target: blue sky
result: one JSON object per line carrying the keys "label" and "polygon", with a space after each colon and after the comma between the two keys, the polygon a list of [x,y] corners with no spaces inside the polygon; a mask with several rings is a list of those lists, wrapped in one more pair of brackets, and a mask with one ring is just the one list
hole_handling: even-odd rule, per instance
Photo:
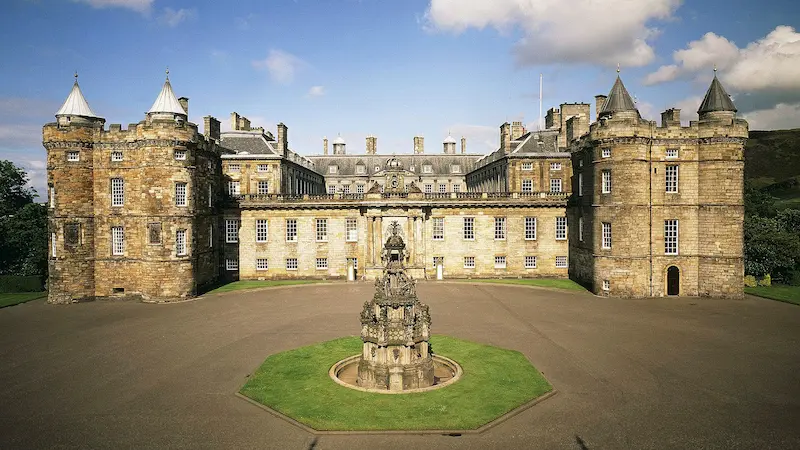
{"label": "blue sky", "polygon": [[608,93],[620,63],[623,79],[645,117],[654,119],[667,107],[682,107],[684,122],[692,118],[718,64],[720,77],[752,129],[800,128],[800,1],[770,0],[768,9],[764,3],[739,1],[619,0],[615,2],[592,0],[330,0],[230,1],[120,0],[7,0],[0,22],[0,35],[7,44],[0,48],[4,68],[0,90],[0,159],[10,159],[30,171],[33,186],[43,189],[45,152],[41,146],[41,125],[50,121],[70,90],[75,69],[84,95],[95,112],[112,124],[140,122],[161,88],[166,66],[177,95],[190,97],[190,120],[197,122],[210,113],[226,124],[234,110],[272,131],[281,120],[289,127],[290,148],[302,154],[320,153],[322,136],[332,138],[341,132],[351,153],[363,153],[366,134],[378,136],[378,153],[410,153],[414,135],[424,135],[427,152],[438,152],[449,130],[456,138],[467,136],[469,152],[485,153],[498,144],[500,123],[521,119],[534,128],[538,119],[538,77],[544,75],[544,110],[564,102],[593,102],[593,95]]}

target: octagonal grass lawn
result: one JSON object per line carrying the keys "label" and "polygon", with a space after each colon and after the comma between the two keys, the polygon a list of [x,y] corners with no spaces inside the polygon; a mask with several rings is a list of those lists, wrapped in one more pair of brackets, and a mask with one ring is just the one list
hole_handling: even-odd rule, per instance
{"label": "octagonal grass lawn", "polygon": [[464,373],[461,379],[453,384],[433,391],[395,395],[357,391],[337,384],[329,376],[329,370],[333,364],[345,358],[361,352],[362,340],[358,337],[346,337],[273,355],[266,360],[239,392],[245,396],[317,430],[323,431],[342,430],[352,431],[385,430],[464,430],[475,429],[552,390],[551,386],[520,352],[514,351],[438,335],[431,338],[433,352],[450,358],[461,364]]}

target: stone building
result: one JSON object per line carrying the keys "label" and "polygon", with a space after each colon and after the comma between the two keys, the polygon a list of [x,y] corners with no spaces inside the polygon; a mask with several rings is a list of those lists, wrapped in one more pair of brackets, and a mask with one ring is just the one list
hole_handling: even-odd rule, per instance
{"label": "stone building", "polygon": [[412,154],[380,154],[375,136],[368,136],[364,154],[349,154],[344,139],[336,137],[331,154],[325,138],[322,155],[303,157],[290,149],[287,126],[278,123],[276,136],[233,112],[230,131],[221,132],[220,121],[205,116],[203,135],[188,119],[188,98],[176,98],[168,79],[144,120],[123,130],[119,124],[108,127],[89,107],[76,82],[66,102],[42,132],[48,159],[50,218],[50,303],[119,296],[168,300],[195,295],[206,285],[229,279],[346,278],[371,280],[381,274],[380,248],[395,221],[406,247],[405,269],[416,279],[502,277],[571,277],[601,294],[628,296],[692,295],[741,296],[742,258],[742,150],[748,124],[735,117],[735,108],[716,77],[700,109],[700,120],[682,128],[678,109],[662,114],[662,127],[642,119],[619,78],[608,96],[596,96],[598,119],[590,125],[588,103],[564,104],[548,111],[545,130],[527,131],[520,122],[501,125],[498,149],[486,155],[466,153],[466,139],[444,138],[441,153],[426,153],[422,136],[414,137]]}

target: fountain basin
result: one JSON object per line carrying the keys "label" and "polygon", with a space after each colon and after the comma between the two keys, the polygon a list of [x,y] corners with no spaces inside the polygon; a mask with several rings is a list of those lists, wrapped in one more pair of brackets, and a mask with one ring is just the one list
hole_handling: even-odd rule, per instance
{"label": "fountain basin", "polygon": [[458,381],[463,374],[463,370],[459,364],[453,360],[443,356],[437,355],[432,355],[432,359],[434,364],[434,384],[428,387],[402,390],[396,390],[365,388],[357,385],[356,381],[358,376],[358,367],[361,355],[357,354],[339,361],[330,368],[329,373],[330,378],[338,384],[351,389],[367,392],[386,394],[401,394],[425,392],[442,388],[450,385]]}

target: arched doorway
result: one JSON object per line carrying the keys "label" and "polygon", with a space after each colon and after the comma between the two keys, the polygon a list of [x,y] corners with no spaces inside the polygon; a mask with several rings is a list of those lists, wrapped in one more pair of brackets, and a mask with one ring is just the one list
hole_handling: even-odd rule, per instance
{"label": "arched doorway", "polygon": [[667,270],[667,295],[671,296],[675,296],[679,295],[680,289],[680,271],[678,267],[674,266],[670,266]]}

